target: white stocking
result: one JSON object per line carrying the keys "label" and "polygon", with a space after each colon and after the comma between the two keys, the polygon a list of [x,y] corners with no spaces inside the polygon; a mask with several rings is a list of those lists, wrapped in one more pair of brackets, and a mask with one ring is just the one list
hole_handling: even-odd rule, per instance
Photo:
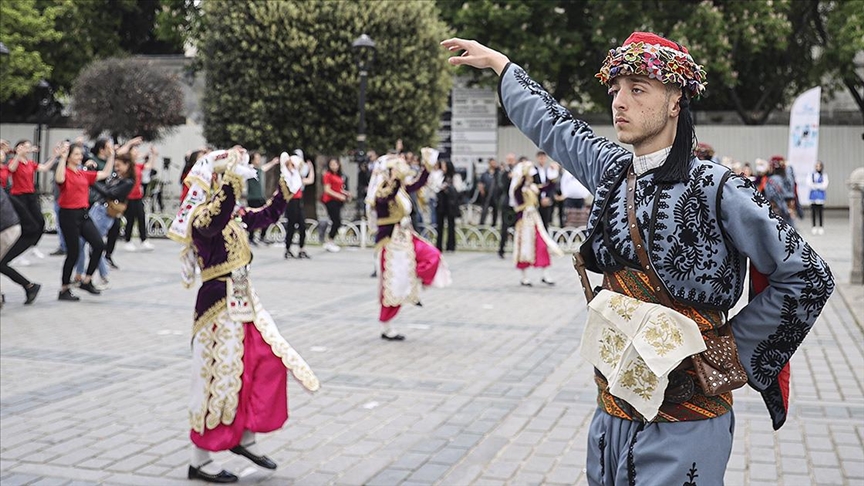
{"label": "white stocking", "polygon": [[200,471],[208,474],[217,475],[222,471],[222,467],[213,461],[211,459],[211,452],[193,445],[191,453],[191,465]]}
{"label": "white stocking", "polygon": [[241,440],[241,445],[245,448],[251,453],[255,455],[261,455],[258,447],[256,441],[256,437],[255,433],[248,430],[244,430]]}

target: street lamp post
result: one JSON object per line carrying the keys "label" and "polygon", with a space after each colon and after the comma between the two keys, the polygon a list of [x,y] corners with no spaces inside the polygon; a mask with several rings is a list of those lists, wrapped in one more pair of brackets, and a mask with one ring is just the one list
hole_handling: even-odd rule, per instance
{"label": "street lamp post", "polygon": [[376,49],[376,44],[365,32],[352,43],[352,48],[356,51],[360,80],[360,86],[358,103],[359,111],[359,122],[357,140],[358,146],[358,155],[356,160],[360,161],[364,160],[366,153],[366,134],[365,111],[365,100],[368,72],[370,70],[375,57]]}
{"label": "street lamp post", "polygon": [[357,140],[357,152],[354,160],[358,163],[357,206],[361,218],[360,231],[360,248],[366,248],[367,230],[367,225],[365,213],[362,209],[365,196],[365,189],[361,183],[362,171],[366,169],[366,184],[368,184],[368,162],[366,152],[365,99],[368,73],[375,58],[376,50],[376,44],[365,32],[351,44],[356,54],[360,80],[360,84],[358,104],[359,112],[359,120]]}

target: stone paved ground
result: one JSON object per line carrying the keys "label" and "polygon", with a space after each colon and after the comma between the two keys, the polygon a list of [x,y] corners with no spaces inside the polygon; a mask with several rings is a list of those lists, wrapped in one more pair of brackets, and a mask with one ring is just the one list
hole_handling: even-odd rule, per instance
{"label": "stone paved ground", "polygon": [[[555,287],[521,288],[511,263],[484,252],[447,254],[455,285],[423,294],[423,307],[404,308],[397,320],[410,339],[403,343],[383,343],[378,336],[371,250],[348,250],[332,255],[313,247],[311,261],[283,261],[279,247],[256,250],[253,278],[262,299],[291,343],[306,357],[323,381],[322,391],[312,396],[290,382],[291,419],[285,429],[262,437],[261,446],[281,466],[275,472],[263,471],[228,453],[218,457],[242,477],[241,484],[300,485],[338,484],[405,485],[585,484],[584,465],[587,428],[596,398],[590,370],[576,353],[584,318],[584,299],[566,257],[554,261]],[[49,256],[21,270],[45,286],[35,306],[23,307],[23,292],[3,278],[7,300],[0,328],[0,483],[4,485],[184,485],[188,456],[186,405],[189,379],[189,337],[194,291],[183,289],[177,277],[176,245],[161,239],[152,253],[117,253],[122,269],[112,275],[112,288],[100,297],[83,296],[79,304],[56,301],[61,259]],[[846,218],[831,217],[824,237],[807,237],[830,262],[841,286],[793,362],[793,410],[785,428],[774,434],[757,393],[736,391],[736,440],[725,483],[732,485],[817,485],[864,484],[864,346],[861,341],[864,288],[849,286],[850,245]],[[57,238],[49,234],[39,246],[45,254],[53,249]]]}

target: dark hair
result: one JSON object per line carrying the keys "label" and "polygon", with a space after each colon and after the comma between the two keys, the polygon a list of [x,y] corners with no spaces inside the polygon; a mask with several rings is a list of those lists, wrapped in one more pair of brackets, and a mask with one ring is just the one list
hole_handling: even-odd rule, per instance
{"label": "dark hair", "polygon": [[133,184],[137,183],[137,174],[135,169],[135,165],[132,161],[131,156],[127,153],[115,157],[115,162],[120,161],[128,165],[129,170],[128,171],[124,178],[129,178],[133,180]]}
{"label": "dark hair", "polygon": [[680,109],[677,124],[677,132],[667,159],[654,176],[654,180],[659,183],[674,183],[683,182],[687,180],[697,139],[690,109],[690,99],[682,88],[679,103]]}
{"label": "dark hair", "polygon": [[31,143],[32,142],[28,139],[21,139],[16,143],[14,148],[16,149],[20,146],[27,143]]}
{"label": "dark hair", "polygon": [[535,156],[539,156],[542,155],[546,156],[547,155],[545,151],[541,150],[537,152]]}
{"label": "dark hair", "polygon": [[[328,158],[326,171],[337,175],[342,176],[342,172],[341,163],[338,158],[333,157],[329,159]],[[335,172],[330,169],[330,162],[333,162],[331,161],[336,161],[339,165],[336,171]]]}
{"label": "dark hair", "polygon": [[105,137],[101,137],[97,139],[93,146],[92,153],[98,156],[99,152],[106,147],[106,146],[112,139]]}

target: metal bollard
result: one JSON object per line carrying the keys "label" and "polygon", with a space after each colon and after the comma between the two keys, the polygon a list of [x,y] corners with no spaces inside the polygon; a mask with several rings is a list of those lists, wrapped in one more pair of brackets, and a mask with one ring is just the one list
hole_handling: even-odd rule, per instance
{"label": "metal bollard", "polygon": [[849,187],[849,197],[850,209],[849,214],[852,239],[852,267],[850,277],[850,283],[855,284],[864,284],[864,167],[856,169],[851,173],[847,182],[847,187]]}

